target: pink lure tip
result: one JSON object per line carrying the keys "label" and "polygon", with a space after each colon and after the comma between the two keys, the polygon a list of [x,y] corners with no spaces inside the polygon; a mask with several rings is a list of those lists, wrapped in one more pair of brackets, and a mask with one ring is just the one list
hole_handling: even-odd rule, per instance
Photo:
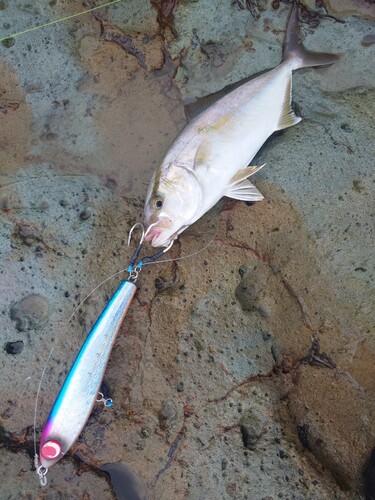
{"label": "pink lure tip", "polygon": [[43,457],[47,460],[51,460],[56,458],[60,455],[62,451],[62,447],[61,445],[58,441],[54,440],[49,440],[44,443],[41,448],[40,452]]}

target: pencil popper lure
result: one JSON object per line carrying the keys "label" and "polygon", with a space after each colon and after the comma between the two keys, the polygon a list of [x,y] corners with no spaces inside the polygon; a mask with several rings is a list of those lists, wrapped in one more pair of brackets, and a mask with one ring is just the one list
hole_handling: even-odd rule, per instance
{"label": "pencil popper lure", "polygon": [[136,283],[138,275],[144,264],[153,262],[164,254],[172,245],[150,256],[145,257],[137,263],[146,233],[141,223],[137,223],[132,228],[129,234],[129,243],[134,229],[138,226],[142,228],[142,236],[128,267],[129,277],[122,282],[106,306],[89,333],[76,358],[54,403],[42,433],[39,450],[39,456],[35,453],[35,467],[42,486],[47,484],[46,476],[49,468],[62,458],[68,451],[80,434],[90,415],[95,402],[102,402],[107,406],[112,406],[112,399],[106,399],[99,391],[111,351],[121,326],[137,290]]}

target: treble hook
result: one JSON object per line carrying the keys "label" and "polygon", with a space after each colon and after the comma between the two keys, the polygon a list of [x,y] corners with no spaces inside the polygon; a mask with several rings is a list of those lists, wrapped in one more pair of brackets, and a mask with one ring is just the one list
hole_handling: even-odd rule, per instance
{"label": "treble hook", "polygon": [[161,250],[150,256],[147,256],[142,259],[136,264],[136,262],[139,257],[143,244],[145,237],[149,231],[156,223],[151,224],[146,232],[142,223],[135,223],[129,232],[128,241],[128,245],[130,244],[131,238],[134,230],[138,227],[140,227],[142,231],[141,239],[133,255],[129,261],[128,270],[129,274],[129,278],[134,282],[137,280],[139,272],[144,264],[150,263],[155,261],[164,254],[173,246],[174,240],[172,240],[168,246],[162,250]]}

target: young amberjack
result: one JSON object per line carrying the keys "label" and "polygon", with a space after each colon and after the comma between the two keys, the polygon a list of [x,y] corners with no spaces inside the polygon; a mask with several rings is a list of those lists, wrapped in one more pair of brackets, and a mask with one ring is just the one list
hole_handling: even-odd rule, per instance
{"label": "young amberjack", "polygon": [[292,72],[300,68],[330,65],[338,60],[339,56],[333,54],[313,53],[306,51],[300,43],[297,13],[297,7],[294,3],[290,16],[285,37],[282,62],[275,68],[239,86],[210,106],[191,121],[182,131],[171,146],[162,162],[153,175],[146,200],[145,211],[146,238],[154,247],[167,246],[183,231],[203,215],[224,196],[240,200],[253,201],[263,200],[263,196],[247,178],[259,170],[262,166],[250,166],[250,162],[267,139],[274,132],[296,124],[302,119],[296,116],[291,106],[292,96]]}

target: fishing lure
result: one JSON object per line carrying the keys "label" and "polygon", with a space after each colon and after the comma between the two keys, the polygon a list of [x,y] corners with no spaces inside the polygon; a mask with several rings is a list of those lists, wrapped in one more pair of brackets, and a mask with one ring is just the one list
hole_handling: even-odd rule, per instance
{"label": "fishing lure", "polygon": [[142,237],[133,256],[130,260],[128,268],[129,275],[128,279],[122,282],[106,306],[89,333],[76,358],[55,401],[46,423],[40,440],[39,455],[35,455],[35,465],[42,486],[46,485],[47,481],[46,476],[48,469],[64,456],[79,436],[89,417],[95,402],[103,402],[107,406],[112,406],[112,400],[106,399],[99,391],[111,351],[121,326],[137,290],[136,281],[143,264],[153,262],[165,253],[170,247],[162,250],[151,256],[145,257],[136,264],[140,254],[145,234],[142,224],[137,223],[131,230],[129,234],[129,243],[133,230],[139,225],[142,229]]}

